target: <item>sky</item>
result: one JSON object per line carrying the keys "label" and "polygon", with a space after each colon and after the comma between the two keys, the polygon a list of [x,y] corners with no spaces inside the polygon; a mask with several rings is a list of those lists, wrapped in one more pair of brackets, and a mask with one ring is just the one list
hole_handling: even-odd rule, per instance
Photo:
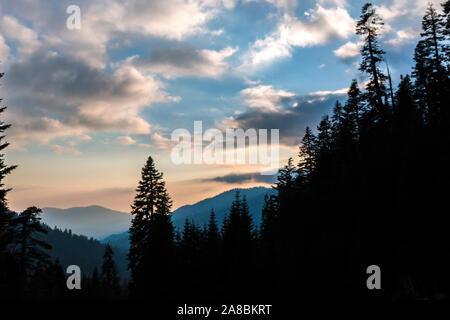
{"label": "sky", "polygon": [[[259,175],[261,164],[175,164],[171,157],[173,131],[180,128],[193,132],[195,121],[202,121],[204,131],[210,128],[280,129],[280,166],[284,165],[289,157],[295,157],[306,126],[315,127],[322,116],[331,110],[336,100],[343,100],[352,78],[364,84],[365,78],[358,70],[360,38],[353,33],[363,2],[347,0],[126,0],[70,1],[0,0],[0,71],[6,74],[0,81],[0,97],[8,108],[2,119],[13,125],[7,132],[8,148],[5,161],[19,166],[7,179],[7,185],[14,189],[7,195],[11,209],[20,210],[32,205],[64,208],[96,204],[128,212],[141,171],[149,154],[155,159],[158,169],[162,171],[176,208],[236,187],[269,186],[275,177]],[[420,35],[421,19],[430,1],[438,7],[439,0],[378,0],[372,2],[385,23],[380,39],[396,85],[401,74],[411,73],[413,50]],[[80,7],[80,29],[69,29],[66,22],[72,12],[66,13],[70,4]]]}

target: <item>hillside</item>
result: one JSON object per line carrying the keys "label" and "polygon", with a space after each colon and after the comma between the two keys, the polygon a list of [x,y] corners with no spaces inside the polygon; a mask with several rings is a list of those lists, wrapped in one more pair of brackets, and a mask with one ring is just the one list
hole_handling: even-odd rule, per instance
{"label": "hillside", "polygon": [[[274,194],[276,190],[262,187],[254,187],[256,188],[244,189],[233,189],[222,193],[213,197],[205,199],[191,205],[186,205],[179,208],[172,213],[172,220],[175,227],[180,230],[182,229],[186,218],[194,220],[197,224],[202,226],[208,222],[211,209],[214,209],[220,227],[226,214],[228,214],[231,204],[238,190],[242,196],[246,196],[250,212],[253,218],[254,223],[257,227],[261,221],[261,212],[266,194]],[[114,234],[101,240],[102,243],[109,243],[113,246],[127,250],[129,247],[128,232],[124,232],[119,234]]]}
{"label": "hillside", "polygon": [[[63,231],[57,228],[52,229],[48,228],[48,233],[44,238],[53,248],[48,252],[53,259],[58,258],[65,271],[68,265],[77,265],[81,267],[82,274],[87,275],[91,274],[95,267],[97,267],[99,272],[101,271],[102,260],[105,249],[105,245],[94,239],[81,235],[74,234],[69,230]],[[117,265],[120,278],[124,279],[128,277],[127,264],[128,264],[126,251],[122,249],[113,248],[114,254],[114,259]]]}

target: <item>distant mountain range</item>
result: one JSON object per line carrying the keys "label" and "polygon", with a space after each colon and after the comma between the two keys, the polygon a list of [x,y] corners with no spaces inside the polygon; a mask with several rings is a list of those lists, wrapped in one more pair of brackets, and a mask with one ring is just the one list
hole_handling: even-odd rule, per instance
{"label": "distant mountain range", "polygon": [[[128,232],[131,222],[132,216],[128,213],[112,210],[99,206],[94,205],[86,207],[77,207],[65,209],[51,208],[43,208],[42,221],[51,227],[56,227],[63,230],[71,230],[73,234],[78,234],[99,239],[103,243],[109,243],[114,247],[125,249],[129,248]],[[265,194],[274,194],[275,190],[262,187],[257,187],[248,189],[233,189],[222,193],[211,198],[208,198],[191,205],[186,205],[179,208],[172,213],[172,220],[175,228],[182,229],[186,218],[194,220],[200,226],[207,224],[211,210],[214,209],[219,225],[221,225],[225,215],[228,214],[237,190],[242,196],[246,196],[250,211],[255,225],[259,225],[261,221],[261,212],[263,205]]]}
{"label": "distant mountain range", "polygon": [[94,206],[82,207],[76,207],[67,209],[49,208],[43,208],[42,221],[43,222],[51,227],[57,227],[60,229],[69,229],[73,231],[71,233],[80,234],[98,239],[100,239],[115,233],[123,232],[129,228],[132,218],[130,214],[105,208],[100,206],[92,205]]}
{"label": "distant mountain range", "polygon": [[[259,225],[261,221],[261,213],[264,201],[264,196],[267,194],[275,194],[275,190],[262,187],[254,187],[256,188],[244,189],[233,189],[222,193],[211,198],[208,198],[191,205],[186,205],[179,208],[172,213],[172,220],[175,228],[182,229],[185,222],[186,218],[191,219],[201,226],[208,223],[210,213],[212,208],[214,210],[220,227],[221,226],[223,219],[229,212],[231,204],[235,197],[236,191],[240,192],[241,196],[246,196],[250,212],[252,216],[255,225]],[[114,234],[101,240],[102,243],[110,243],[112,246],[124,249],[128,249],[129,247],[128,231],[118,234]]]}

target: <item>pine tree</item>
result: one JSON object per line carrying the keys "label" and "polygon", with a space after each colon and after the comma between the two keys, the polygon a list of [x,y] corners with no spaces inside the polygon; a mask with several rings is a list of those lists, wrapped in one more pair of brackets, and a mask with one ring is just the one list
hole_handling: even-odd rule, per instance
{"label": "pine tree", "polygon": [[241,205],[240,192],[236,190],[235,198],[232,204],[230,211],[229,219],[230,221],[230,229],[233,235],[237,235],[238,231],[240,227],[240,221]]}
{"label": "pine tree", "polygon": [[274,231],[276,223],[277,211],[276,213],[275,196],[270,197],[266,194],[264,197],[264,202],[262,212],[260,233],[261,235],[261,239],[265,239],[269,240],[275,238],[271,235],[275,232]]}
{"label": "pine tree", "polygon": [[51,249],[51,246],[42,239],[42,236],[48,233],[48,232],[40,223],[41,218],[39,216],[42,210],[36,207],[29,207],[18,215],[14,222],[17,226],[19,239],[18,240],[19,262],[23,273],[25,273],[34,269],[38,263],[45,265],[49,265],[49,255],[46,251]]}
{"label": "pine tree", "polygon": [[[14,213],[9,210],[6,195],[11,189],[5,188],[4,180],[17,166],[8,166],[5,162],[5,156],[2,152],[8,147],[9,143],[5,142],[5,131],[11,126],[0,120],[0,298],[6,297],[13,298],[20,294],[14,279],[21,277],[19,276],[17,262],[10,249],[13,242],[17,239],[17,235],[14,229],[13,223]],[[0,107],[0,117],[6,109],[6,107]],[[2,78],[4,74],[0,72],[0,78]]]}
{"label": "pine tree", "polygon": [[422,21],[422,28],[421,39],[416,47],[414,59],[416,63],[414,69],[413,75],[415,79],[416,91],[416,97],[419,103],[426,112],[428,123],[438,123],[444,121],[448,115],[448,108],[440,102],[447,96],[448,77],[446,77],[446,70],[443,63],[445,61],[444,26],[444,22],[431,3]]}
{"label": "pine tree", "polygon": [[450,46],[448,43],[450,39],[450,0],[445,1],[447,2],[442,3],[443,15],[443,22],[444,28],[443,33],[447,42],[444,46],[445,54],[446,52],[446,58],[447,66],[449,69],[450,57]]}
{"label": "pine tree", "polygon": [[363,115],[364,111],[362,101],[361,92],[358,86],[356,79],[353,79],[347,95],[347,100],[343,109],[343,117],[345,120],[345,129],[352,137],[358,138],[360,134],[361,124],[361,119]]}
{"label": "pine tree", "polygon": [[207,239],[208,243],[217,243],[220,239],[220,235],[214,210],[215,209],[211,209],[210,217],[209,219],[207,231]]}
{"label": "pine tree", "polygon": [[239,226],[240,228],[240,241],[241,245],[246,246],[248,246],[250,250],[251,248],[251,242],[253,241],[254,237],[254,228],[253,224],[252,217],[250,214],[247,201],[246,196],[244,195],[241,201],[240,222]]}
{"label": "pine tree", "polygon": [[364,37],[364,44],[361,50],[362,60],[359,69],[369,75],[370,80],[367,86],[367,100],[369,105],[374,106],[377,113],[376,118],[380,118],[379,120],[386,119],[386,109],[382,98],[386,96],[385,82],[386,78],[378,66],[381,61],[383,61],[385,52],[380,47],[378,40],[379,32],[384,24],[382,20],[377,14],[375,9],[372,4],[368,3],[363,6],[360,19],[357,23],[356,30],[356,34]]}
{"label": "pine tree", "polygon": [[103,258],[103,262],[101,270],[101,285],[104,298],[118,298],[120,294],[120,281],[116,264],[113,258],[113,250],[109,244],[105,245],[105,250]]}
{"label": "pine tree", "polygon": [[444,34],[444,23],[441,16],[437,12],[433,5],[430,3],[428,7],[425,15],[422,21],[422,27],[423,31],[421,35],[426,46],[429,50],[429,57],[433,62],[433,72],[435,73],[443,71],[442,63],[443,57],[442,53],[443,49],[442,43],[445,39]]}
{"label": "pine tree", "polygon": [[444,14],[444,23],[445,23],[444,27],[446,30],[446,32],[447,36],[450,30],[450,0],[448,0],[443,3],[442,2],[442,6]]}
{"label": "pine tree", "polygon": [[343,108],[342,104],[338,101],[336,101],[333,110],[331,119],[332,123],[332,128],[334,136],[338,135],[341,129],[344,118]]}
{"label": "pine tree", "polygon": [[404,76],[406,77],[401,76],[401,80],[396,93],[395,98],[395,103],[394,114],[398,124],[400,121],[402,129],[406,125],[411,125],[416,128],[421,125],[419,123],[422,117],[417,106],[414,98],[413,85],[409,75]]}
{"label": "pine tree", "polygon": [[430,108],[429,107],[432,103],[432,94],[431,90],[432,82],[429,76],[429,70],[431,70],[431,66],[430,61],[427,57],[428,57],[428,49],[424,41],[419,41],[415,49],[414,58],[415,63],[412,74],[415,80],[413,91],[414,91],[414,96],[417,103],[421,109],[422,113],[428,117]]}
{"label": "pine tree", "polygon": [[332,128],[331,123],[329,120],[329,116],[325,115],[322,119],[317,128],[318,132],[317,141],[317,148],[318,152],[322,153],[331,151],[332,145]]}
{"label": "pine tree", "polygon": [[[4,141],[5,137],[4,133],[11,125],[0,121],[0,260],[2,260],[3,255],[7,255],[8,246],[14,239],[14,230],[11,223],[14,215],[8,208],[6,196],[11,189],[5,188],[4,179],[18,166],[8,166],[5,162],[5,155],[1,152],[9,146],[9,143]],[[0,116],[6,109],[6,107],[0,107]],[[0,72],[0,78],[2,78],[4,74]],[[0,103],[2,100],[0,98]]]}
{"label": "pine tree", "polygon": [[[138,297],[144,295],[146,289],[151,294],[155,295],[169,290],[163,283],[164,275],[169,275],[174,246],[174,230],[170,216],[171,200],[166,190],[163,178],[163,174],[156,169],[155,164],[150,155],[141,173],[141,179],[138,186],[132,209],[133,220],[130,229],[129,269],[131,270],[131,291],[134,296]],[[154,277],[154,273],[160,273],[160,276]],[[152,290],[148,289],[153,286]]]}
{"label": "pine tree", "polygon": [[98,299],[102,297],[101,288],[101,283],[99,274],[97,266],[95,266],[91,277],[88,282],[87,290],[88,292],[88,296],[93,299]]}
{"label": "pine tree", "polygon": [[[314,135],[309,127],[306,127],[305,134],[302,140],[302,144],[300,148],[299,157],[300,157],[300,161],[298,165],[299,173],[302,178],[307,180],[313,172],[316,165],[317,155],[317,137]],[[290,179],[286,175],[287,171],[285,170],[284,171],[280,171],[280,175],[286,176],[285,179],[287,183]],[[288,160],[288,167],[284,169],[290,168],[289,161]]]}

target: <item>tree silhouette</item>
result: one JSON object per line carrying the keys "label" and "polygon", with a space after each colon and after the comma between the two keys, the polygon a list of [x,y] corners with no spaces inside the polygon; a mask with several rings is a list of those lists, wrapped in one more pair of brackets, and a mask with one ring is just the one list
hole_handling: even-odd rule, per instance
{"label": "tree silhouette", "polygon": [[[9,210],[6,195],[12,189],[5,188],[4,180],[17,166],[8,166],[5,162],[5,156],[2,152],[8,147],[9,143],[5,142],[5,131],[11,126],[0,120],[0,297],[10,288],[15,288],[8,284],[14,277],[14,270],[17,270],[15,262],[9,249],[10,249],[11,244],[15,239],[15,234],[12,222],[15,214]],[[6,109],[5,107],[0,107],[0,117]],[[5,75],[0,72],[0,79]]]}
{"label": "tree silhouette", "polygon": [[381,119],[385,119],[386,110],[383,101],[386,89],[384,83],[386,77],[379,68],[378,64],[384,59],[383,57],[385,53],[380,47],[378,41],[378,36],[381,28],[384,24],[381,19],[377,14],[375,9],[371,3],[368,3],[363,6],[360,18],[355,29],[357,34],[363,36],[364,44],[361,51],[362,60],[360,66],[360,70],[369,74],[371,79],[367,85],[367,100],[369,104],[376,107],[375,109]]}
{"label": "tree silhouette", "polygon": [[141,172],[141,179],[136,190],[136,194],[132,208],[133,219],[130,229],[130,238],[129,267],[131,271],[131,294],[137,297],[142,297],[146,294],[155,295],[167,293],[170,289],[167,285],[166,277],[170,277],[170,271],[174,245],[173,241],[174,233],[172,222],[170,216],[171,201],[165,187],[165,183],[163,180],[163,174],[156,169],[155,164],[151,156],[149,156],[146,163]]}
{"label": "tree silhouette", "polygon": [[39,216],[42,210],[36,207],[30,207],[19,214],[14,223],[17,225],[19,238],[18,241],[19,260],[22,271],[26,272],[34,269],[38,263],[44,265],[48,265],[49,261],[49,256],[48,251],[52,247],[42,239],[42,235],[49,233],[40,223],[41,218]]}
{"label": "tree silhouette", "polygon": [[101,270],[101,285],[104,298],[118,298],[120,294],[120,280],[118,276],[117,266],[113,258],[113,250],[108,243],[105,248],[105,252],[103,258],[103,262]]}

